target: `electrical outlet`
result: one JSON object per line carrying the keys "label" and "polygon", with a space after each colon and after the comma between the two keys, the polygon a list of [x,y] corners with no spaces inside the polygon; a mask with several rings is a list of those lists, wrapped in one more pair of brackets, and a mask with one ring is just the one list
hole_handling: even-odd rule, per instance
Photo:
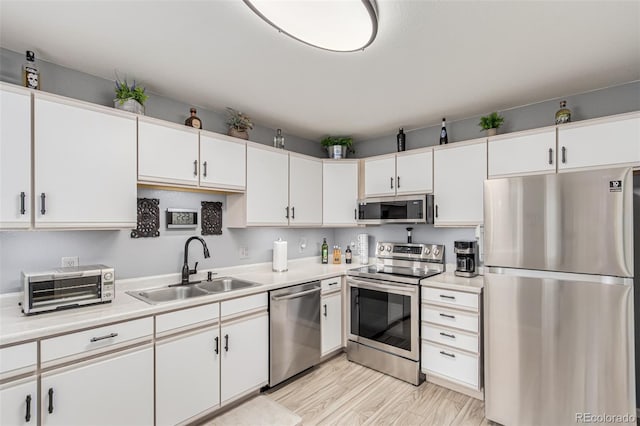
{"label": "electrical outlet", "polygon": [[301,237],[299,243],[299,252],[301,253],[305,252],[304,251],[307,247],[307,238],[303,237]]}
{"label": "electrical outlet", "polygon": [[240,259],[244,259],[249,258],[249,252],[248,247],[240,247],[238,252],[239,256]]}
{"label": "electrical outlet", "polygon": [[62,257],[61,260],[61,266],[64,267],[75,267],[79,266],[79,260],[78,256],[71,256],[69,257]]}

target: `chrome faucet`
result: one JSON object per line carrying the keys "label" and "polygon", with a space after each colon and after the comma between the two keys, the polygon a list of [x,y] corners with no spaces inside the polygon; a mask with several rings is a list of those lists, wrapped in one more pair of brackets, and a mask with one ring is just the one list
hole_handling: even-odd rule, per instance
{"label": "chrome faucet", "polygon": [[189,275],[197,273],[197,268],[198,262],[195,263],[194,269],[190,269],[188,265],[188,251],[189,243],[194,240],[198,240],[202,243],[203,247],[204,254],[204,258],[209,258],[210,254],[207,246],[205,240],[197,236],[193,236],[188,238],[185,244],[184,253],[184,261],[182,269],[182,276],[181,283],[182,285],[189,284]]}

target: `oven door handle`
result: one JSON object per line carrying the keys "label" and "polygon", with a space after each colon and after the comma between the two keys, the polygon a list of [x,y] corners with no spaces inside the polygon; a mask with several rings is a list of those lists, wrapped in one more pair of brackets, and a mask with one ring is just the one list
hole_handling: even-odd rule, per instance
{"label": "oven door handle", "polygon": [[382,291],[389,293],[400,294],[410,296],[417,294],[418,286],[406,285],[401,285],[385,284],[379,281],[369,280],[355,279],[350,276],[347,280],[348,285],[352,287],[361,288],[377,291]]}

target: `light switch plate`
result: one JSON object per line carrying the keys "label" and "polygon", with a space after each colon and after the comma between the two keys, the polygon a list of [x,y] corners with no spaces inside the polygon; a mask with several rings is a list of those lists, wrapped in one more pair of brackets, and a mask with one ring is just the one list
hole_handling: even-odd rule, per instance
{"label": "light switch plate", "polygon": [[79,260],[78,256],[71,256],[69,257],[62,257],[61,260],[61,266],[64,267],[75,267],[79,266]]}

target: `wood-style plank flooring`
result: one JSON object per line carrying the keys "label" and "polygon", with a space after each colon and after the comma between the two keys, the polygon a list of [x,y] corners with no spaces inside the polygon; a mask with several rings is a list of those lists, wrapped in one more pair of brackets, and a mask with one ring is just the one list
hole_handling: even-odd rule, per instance
{"label": "wood-style plank flooring", "polygon": [[417,387],[373,370],[348,361],[344,353],[317,367],[307,374],[283,386],[268,391],[266,395],[301,417],[303,425],[435,425],[439,426],[458,425],[487,425],[491,424],[484,418],[484,402],[427,382]]}

